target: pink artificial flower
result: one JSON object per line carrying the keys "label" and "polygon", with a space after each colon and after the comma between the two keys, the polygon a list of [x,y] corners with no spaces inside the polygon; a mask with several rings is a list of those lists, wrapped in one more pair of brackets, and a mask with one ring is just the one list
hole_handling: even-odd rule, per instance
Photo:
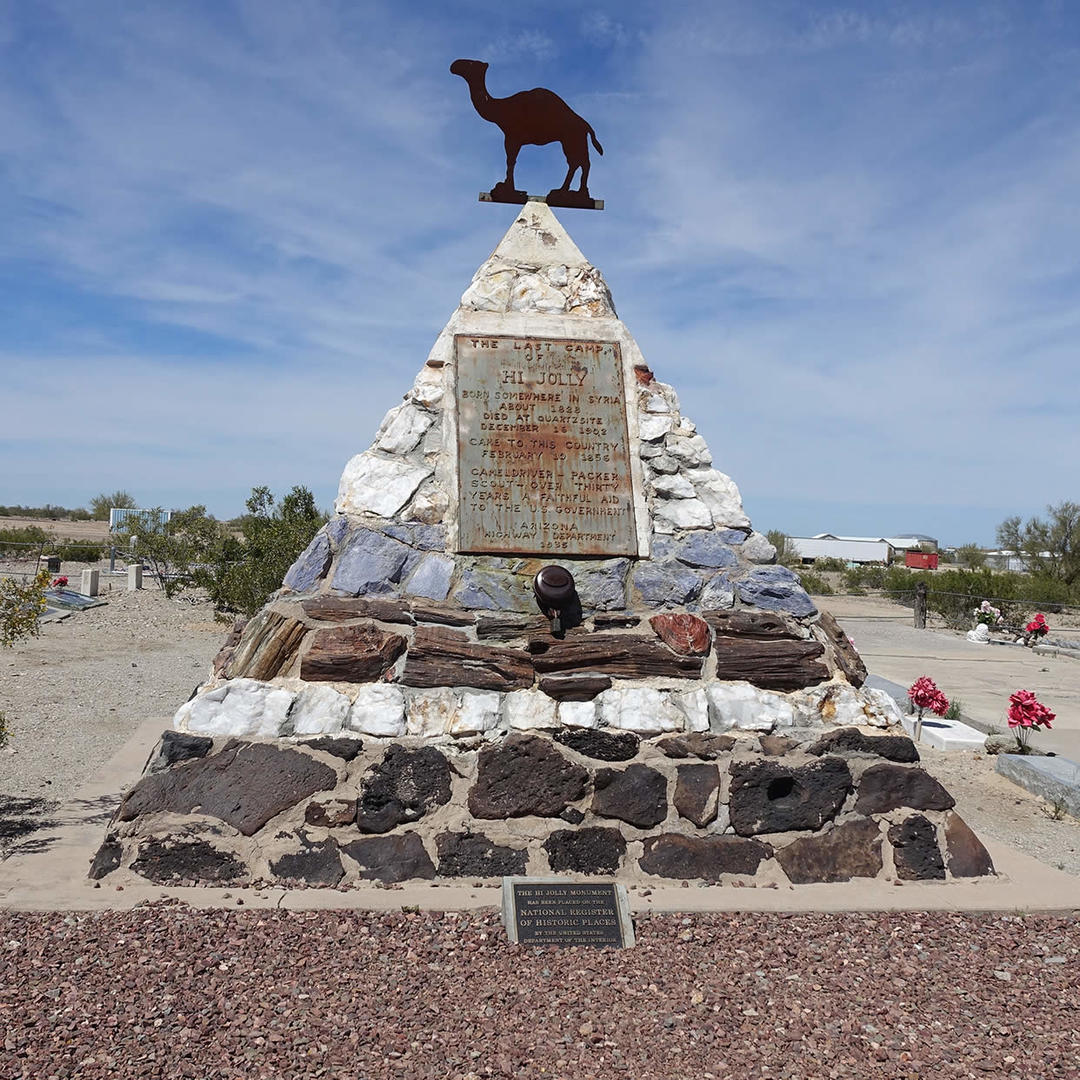
{"label": "pink artificial flower", "polygon": [[936,685],[932,679],[924,676],[920,678],[909,688],[908,695],[913,705],[921,710],[928,708],[938,715],[944,715],[949,706],[948,700]]}
{"label": "pink artificial flower", "polygon": [[1056,718],[1056,714],[1037,700],[1036,696],[1033,692],[1026,690],[1019,690],[1010,696],[1010,707],[1008,711],[1008,723],[1011,728],[1028,728],[1044,726],[1050,729],[1052,721]]}

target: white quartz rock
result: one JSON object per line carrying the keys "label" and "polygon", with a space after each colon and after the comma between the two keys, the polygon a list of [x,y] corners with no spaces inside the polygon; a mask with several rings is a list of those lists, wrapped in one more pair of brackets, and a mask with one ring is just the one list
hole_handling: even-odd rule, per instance
{"label": "white quartz rock", "polygon": [[685,474],[694,486],[700,499],[704,502],[711,515],[712,523],[719,527],[732,528],[747,528],[750,524],[750,520],[743,510],[741,498],[738,488],[732,479],[715,469],[692,469]]}
{"label": "white quartz rock", "polygon": [[379,683],[362,685],[358,691],[349,712],[345,725],[348,730],[377,737],[397,738],[405,734],[405,701],[403,691],[397,686]]}
{"label": "white quartz rock", "polygon": [[557,314],[566,311],[566,296],[562,291],[550,285],[538,274],[521,274],[513,284],[510,290],[509,310],[516,312]]}
{"label": "white quartz rock", "polygon": [[873,726],[886,728],[888,727],[902,725],[903,719],[901,710],[895,699],[884,690],[864,686],[857,691],[863,701],[866,718],[865,722]]}
{"label": "white quartz rock", "polygon": [[844,683],[836,682],[804,690],[797,697],[808,710],[813,723],[840,726],[866,726],[887,727],[901,724],[902,716],[896,702],[884,691],[865,687],[856,689]]}
{"label": "white quartz rock", "polygon": [[210,735],[251,736],[275,737],[281,735],[294,699],[293,692],[253,679],[235,679],[200,694],[180,707],[174,718],[174,727],[182,731]]}
{"label": "white quartz rock", "polygon": [[656,531],[669,533],[679,529],[708,528],[714,521],[707,506],[700,498],[680,498],[668,500],[657,500],[653,508],[654,526]]}
{"label": "white quartz rock", "polygon": [[738,681],[713,685],[707,689],[711,731],[724,732],[732,729],[762,731],[771,731],[777,728],[792,727],[795,722],[794,707],[783,695],[760,689],[747,682]]}
{"label": "white quartz rock", "polygon": [[311,685],[304,688],[296,697],[289,715],[289,722],[295,735],[332,734],[341,731],[350,709],[351,703],[348,697],[328,686]]}
{"label": "white quartz rock", "polygon": [[503,703],[503,715],[508,727],[515,730],[533,730],[537,729],[550,730],[557,727],[556,712],[557,701],[542,692],[535,690],[521,690],[506,693]]}
{"label": "white quartz rock", "polygon": [[650,735],[685,730],[686,715],[672,703],[668,694],[660,690],[647,687],[630,687],[626,688],[613,688],[603,692],[598,699],[602,726],[631,731],[643,735]]}
{"label": "white quartz rock", "polygon": [[665,442],[666,450],[674,457],[689,467],[706,466],[712,464],[712,456],[703,437],[696,434],[689,437],[671,434]]}
{"label": "white quartz rock", "polygon": [[437,524],[443,521],[449,507],[449,497],[445,491],[435,485],[423,490],[415,496],[404,515],[404,519],[408,521],[415,521],[431,524]]}
{"label": "white quartz rock", "polygon": [[558,706],[558,720],[560,726],[578,728],[595,728],[597,724],[597,709],[595,701],[561,701]]}
{"label": "white quartz rock", "polygon": [[415,448],[434,421],[434,415],[418,408],[410,403],[406,403],[390,411],[384,419],[375,444],[377,448],[391,454],[406,454]]}
{"label": "white quartz rock", "polygon": [[672,499],[692,499],[696,497],[696,493],[694,487],[685,477],[678,473],[670,474],[657,473],[651,481],[654,491],[661,497]]}
{"label": "white quartz rock", "polygon": [[336,513],[358,515],[364,513],[372,513],[389,519],[406,504],[423,481],[433,473],[431,466],[412,463],[398,458],[381,457],[368,450],[353,457],[346,466],[341,478],[336,506]]}
{"label": "white quartz rock", "polygon": [[672,411],[671,406],[667,400],[661,395],[656,393],[650,393],[644,396],[643,407],[645,412],[652,414],[670,414]]}
{"label": "white quartz rock", "polygon": [[432,737],[447,733],[460,710],[461,699],[459,693],[451,688],[441,687],[436,689],[420,691],[410,696],[407,709],[406,730],[409,735],[425,737]]}
{"label": "white quartz rock", "polygon": [[670,431],[673,425],[671,414],[642,414],[639,418],[639,434],[641,439],[646,442],[660,439]]}
{"label": "white quartz rock", "polygon": [[675,704],[684,714],[686,718],[686,729],[691,732],[704,732],[710,730],[708,703],[705,689],[696,689],[677,694],[673,698]]}
{"label": "white quartz rock", "polygon": [[466,691],[462,693],[460,708],[451,721],[449,727],[449,733],[455,736],[485,734],[497,728],[500,721],[500,695],[495,692],[472,692]]}
{"label": "white quartz rock", "polygon": [[511,288],[518,273],[514,269],[505,267],[499,268],[499,263],[489,260],[478,271],[469,287],[461,298],[461,307],[477,311],[505,312],[508,308]]}
{"label": "white quartz rock", "polygon": [[[424,408],[432,408],[442,399],[446,391],[445,365],[435,367],[425,364],[416,377],[414,384],[406,398]],[[445,347],[441,337],[432,354],[442,353]],[[451,337],[449,343],[451,357],[452,357],[453,341]]]}
{"label": "white quartz rock", "polygon": [[740,548],[741,553],[751,562],[757,564],[770,564],[776,561],[776,547],[762,534],[755,531],[750,533]]}

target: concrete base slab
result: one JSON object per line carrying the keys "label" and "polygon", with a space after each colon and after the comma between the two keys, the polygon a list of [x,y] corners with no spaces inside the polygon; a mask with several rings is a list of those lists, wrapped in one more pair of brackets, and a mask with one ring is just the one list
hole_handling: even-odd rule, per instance
{"label": "concrete base slab", "polygon": [[[25,846],[0,865],[0,910],[128,910],[142,903],[167,899],[204,909],[240,906],[297,910],[394,910],[413,905],[432,910],[458,910],[499,907],[500,885],[440,884],[367,886],[345,889],[291,889],[267,887],[163,887],[155,884],[118,886],[90,881],[86,874],[124,791],[138,779],[149,754],[169,722],[161,717],[146,721],[107,766],[52,816],[56,826],[32,835]],[[906,882],[876,879],[833,884],[744,886],[641,884],[627,888],[633,912],[758,911],[1071,911],[1078,907],[1077,879],[999,842],[985,841],[999,874],[994,877],[934,882]],[[1045,758],[1022,761],[1061,761]]]}
{"label": "concrete base slab", "polygon": [[[944,751],[967,750],[983,748],[986,738],[986,734],[959,721],[948,720],[937,716],[929,717],[924,716],[919,743]],[[902,718],[902,725],[905,732],[913,738],[917,720],[917,716],[904,714]]]}
{"label": "concrete base slab", "polygon": [[1072,816],[1080,818],[1080,764],[1062,757],[1033,756],[1014,754],[1002,754],[997,757],[995,768],[997,772],[1030,792],[1064,808]]}

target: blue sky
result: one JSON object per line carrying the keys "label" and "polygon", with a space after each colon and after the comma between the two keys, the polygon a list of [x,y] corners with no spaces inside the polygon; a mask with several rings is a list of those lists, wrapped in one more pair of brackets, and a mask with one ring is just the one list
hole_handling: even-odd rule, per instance
{"label": "blue sky", "polygon": [[[1079,496],[1080,400],[1077,389],[1080,270],[1080,6],[1064,3],[814,3],[809,0],[681,3],[383,3],[339,0],[0,1],[0,503],[83,505],[98,491],[126,487],[145,505],[205,504],[221,517],[238,514],[252,485],[307,485],[329,506],[346,459],[367,446],[382,414],[400,399],[470,279],[512,220],[512,210],[475,201],[501,175],[501,137],[473,113],[464,84],[447,70],[457,56],[487,59],[492,93],[552,87],[592,123],[607,153],[595,161],[590,186],[608,210],[559,214],[580,247],[605,274],[621,314],[659,377],[674,384],[759,528],[885,534],[908,530],[989,543],[1001,518]],[[545,192],[563,176],[558,146],[521,152],[518,185]]]}

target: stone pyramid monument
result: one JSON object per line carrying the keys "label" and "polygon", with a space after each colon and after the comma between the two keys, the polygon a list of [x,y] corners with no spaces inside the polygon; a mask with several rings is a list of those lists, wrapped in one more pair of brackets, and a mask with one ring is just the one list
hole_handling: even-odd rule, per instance
{"label": "stone pyramid monument", "polygon": [[874,877],[954,877],[993,872],[988,857],[905,737],[864,732],[900,723],[891,697],[862,685],[866,672],[850,641],[751,526],[735,483],[721,471],[672,387],[657,380],[614,307],[607,285],[543,203],[529,202],[473,279],[401,404],[388,413],[370,445],[344,467],[334,516],[290,569],[281,588],[254,619],[233,629],[206,683],[180,708],[140,781],[126,797],[91,870],[165,881],[301,880],[309,884],[560,873],[727,880],[733,876],[795,882]]}

